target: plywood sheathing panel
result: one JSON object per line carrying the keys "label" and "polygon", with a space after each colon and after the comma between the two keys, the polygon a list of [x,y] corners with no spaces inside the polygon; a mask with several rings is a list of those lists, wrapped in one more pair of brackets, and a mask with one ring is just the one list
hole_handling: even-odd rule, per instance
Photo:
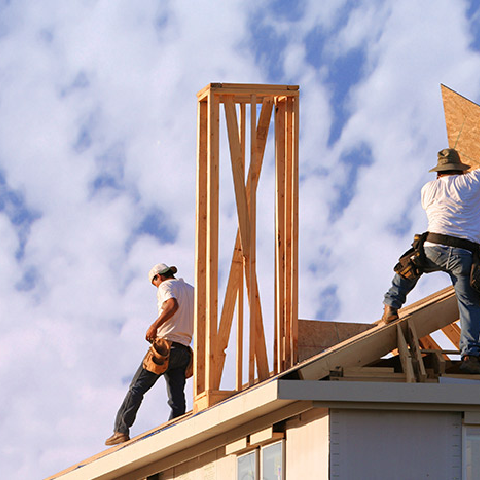
{"label": "plywood sheathing panel", "polygon": [[344,341],[358,334],[366,331],[372,328],[371,324],[350,323],[346,323],[323,321],[299,320],[298,325],[298,349],[299,361],[302,361],[324,351],[327,348]]}
{"label": "plywood sheathing panel", "polygon": [[463,162],[471,166],[473,169],[480,168],[480,106],[477,104],[467,99],[448,87],[441,85],[444,108],[446,125],[447,129],[448,143],[450,148],[455,148],[459,153]]}

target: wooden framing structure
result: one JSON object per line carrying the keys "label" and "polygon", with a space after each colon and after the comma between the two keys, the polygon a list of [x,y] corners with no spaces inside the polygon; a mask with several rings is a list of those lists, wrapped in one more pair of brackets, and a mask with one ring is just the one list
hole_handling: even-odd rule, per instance
{"label": "wooden framing structure", "polygon": [[[273,111],[275,130],[274,142],[276,183],[275,208],[275,310],[274,373],[279,373],[297,362],[298,273],[298,148],[299,126],[299,87],[286,85],[266,85],[211,83],[198,92],[197,171],[195,313],[194,410],[201,410],[243,388],[243,361],[244,343],[248,358],[248,386],[270,375],[266,346],[259,289],[256,272],[256,195]],[[219,198],[220,138],[220,118],[225,118],[238,219],[238,227],[224,302],[219,320],[218,312]],[[236,386],[234,392],[220,392],[220,384],[232,327],[235,308],[237,315],[236,350]],[[244,290],[246,290],[249,319],[249,339],[244,342]],[[257,121],[257,106],[262,107]],[[221,106],[225,108],[221,117]]]}

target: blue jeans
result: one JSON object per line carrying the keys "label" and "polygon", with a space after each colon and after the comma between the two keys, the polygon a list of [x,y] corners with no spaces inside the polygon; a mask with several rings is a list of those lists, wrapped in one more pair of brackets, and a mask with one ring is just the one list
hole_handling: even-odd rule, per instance
{"label": "blue jeans", "polygon": [[[470,287],[470,273],[472,262],[472,254],[468,250],[438,245],[439,246],[425,246],[427,264],[424,268],[425,272],[443,271],[449,274],[455,290],[458,304],[461,330],[460,343],[460,349],[462,357],[467,355],[479,357],[480,353],[480,294]],[[384,303],[395,308],[399,308],[405,303],[407,295],[415,286],[418,281],[410,281],[395,273],[391,288],[384,296]]]}
{"label": "blue jeans", "polygon": [[[190,361],[190,348],[177,344],[172,344],[170,352],[169,366],[163,374],[166,381],[168,399],[168,403],[171,409],[169,419],[175,418],[185,413],[185,398],[184,394],[185,378],[185,370]],[[145,393],[154,385],[161,375],[156,374],[143,368],[143,359],[139,367],[132,380],[125,398],[117,414],[114,426],[114,431],[122,433],[129,434],[129,429],[133,424],[138,410],[142,402]]]}

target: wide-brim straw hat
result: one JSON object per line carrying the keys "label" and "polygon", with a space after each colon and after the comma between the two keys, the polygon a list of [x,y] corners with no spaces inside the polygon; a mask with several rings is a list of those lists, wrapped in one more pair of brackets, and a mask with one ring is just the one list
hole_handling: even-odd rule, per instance
{"label": "wide-brim straw hat", "polygon": [[447,148],[442,150],[437,153],[437,166],[428,171],[431,172],[454,171],[463,171],[467,170],[471,167],[461,162],[460,157],[457,151],[451,148]]}

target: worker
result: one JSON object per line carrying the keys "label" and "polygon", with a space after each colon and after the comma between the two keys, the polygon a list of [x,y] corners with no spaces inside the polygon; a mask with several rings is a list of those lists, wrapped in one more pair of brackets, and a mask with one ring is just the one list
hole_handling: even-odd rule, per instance
{"label": "worker", "polygon": [[[150,326],[146,333],[146,340],[151,343],[158,339],[163,339],[167,341],[169,348],[168,366],[163,374],[166,380],[168,403],[171,409],[169,420],[185,414],[185,399],[184,390],[186,379],[185,371],[191,360],[192,353],[189,346],[193,337],[194,297],[194,288],[182,279],[176,279],[174,275],[177,271],[176,266],[169,266],[163,263],[158,263],[148,273],[149,282],[157,287],[158,318]],[[145,394],[155,383],[161,375],[145,368],[145,363],[143,360],[132,380],[129,389],[116,417],[113,435],[106,440],[105,445],[116,445],[129,440],[129,432]]]}
{"label": "worker", "polygon": [[[428,218],[428,230],[425,234],[423,248],[419,253],[423,257],[420,272],[444,271],[449,274],[454,288],[458,304],[461,330],[460,349],[462,360],[460,370],[466,373],[480,373],[480,294],[470,284],[473,253],[480,248],[480,169],[466,172],[470,167],[462,162],[456,149],[446,148],[437,153],[437,165],[429,171],[436,172],[437,178],[424,185],[421,191],[421,201]],[[391,287],[385,295],[384,304],[383,323],[390,323],[398,318],[398,309],[405,303],[407,295],[415,286],[419,277],[404,276],[396,272]]]}

